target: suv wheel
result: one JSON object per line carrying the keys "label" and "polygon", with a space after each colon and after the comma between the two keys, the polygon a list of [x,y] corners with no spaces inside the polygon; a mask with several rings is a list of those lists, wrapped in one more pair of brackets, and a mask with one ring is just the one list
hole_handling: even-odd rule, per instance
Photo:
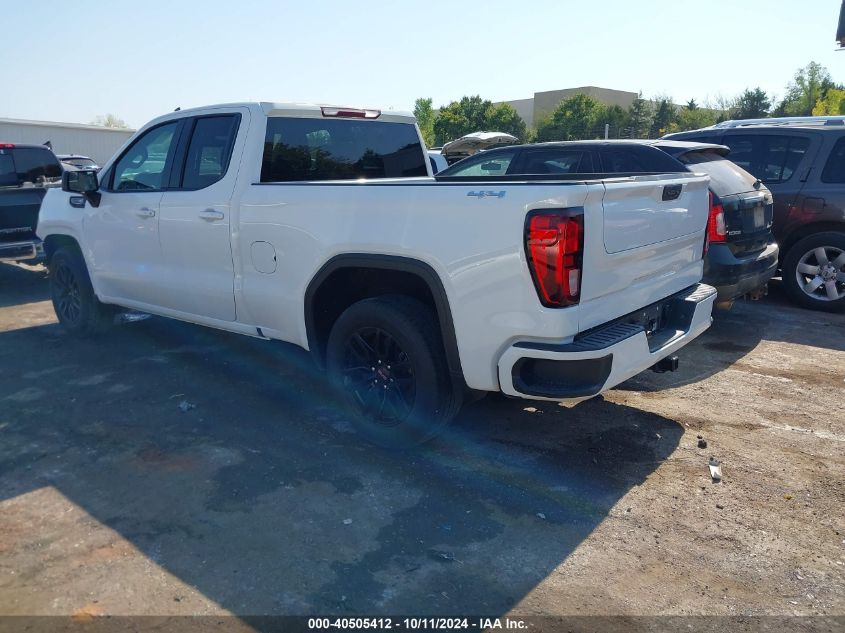
{"label": "suv wheel", "polygon": [[421,302],[403,296],[386,296],[359,301],[344,311],[332,328],[327,345],[327,367],[329,378],[344,400],[359,432],[375,444],[394,448],[406,448],[431,439],[454,417],[461,405],[460,394],[452,387],[444,352],[434,314]]}
{"label": "suv wheel", "polygon": [[845,311],[845,233],[835,232],[824,232],[811,235],[802,239],[792,246],[785,257],[783,265],[783,280],[786,291],[794,302],[806,308],[827,311]]}
{"label": "suv wheel", "polygon": [[52,302],[59,322],[64,329],[73,335],[88,336],[101,332],[113,322],[114,312],[111,307],[101,303],[95,295],[82,254],[75,248],[60,248],[51,258],[49,266],[50,285]]}

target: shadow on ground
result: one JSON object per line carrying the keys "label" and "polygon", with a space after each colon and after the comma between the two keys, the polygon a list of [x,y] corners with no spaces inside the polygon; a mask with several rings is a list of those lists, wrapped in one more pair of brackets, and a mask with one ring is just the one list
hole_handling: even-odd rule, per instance
{"label": "shadow on ground", "polygon": [[679,370],[670,374],[658,374],[643,372],[616,388],[628,391],[653,392],[699,382],[734,365],[755,348],[761,340],[845,351],[845,315],[833,316],[794,306],[784,294],[781,282],[777,279],[770,282],[770,295],[758,302],[738,299],[730,310],[714,310],[712,326],[706,333],[678,353],[680,359]]}
{"label": "shadow on ground", "polygon": [[[565,560],[630,489],[643,481],[677,447],[683,429],[671,419],[597,399],[572,408],[493,398],[467,407],[448,435],[417,453],[388,453],[360,442],[332,401],[306,352],[163,319],[153,319],[120,327],[103,339],[80,341],[66,337],[54,324],[0,334],[0,365],[6,368],[0,391],[0,489],[4,500],[51,485],[105,526],[115,530],[161,567],[235,614],[376,613],[503,613],[512,607]],[[71,567],[50,586],[38,586],[47,595],[73,583],[80,570]]]}
{"label": "shadow on ground", "polygon": [[0,263],[0,308],[15,306],[49,299],[49,287],[47,281],[47,271],[45,267],[40,265],[35,266]]}

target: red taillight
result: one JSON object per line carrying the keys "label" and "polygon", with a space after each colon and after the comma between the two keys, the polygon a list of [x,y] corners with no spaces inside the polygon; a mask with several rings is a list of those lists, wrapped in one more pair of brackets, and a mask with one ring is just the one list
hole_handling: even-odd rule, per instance
{"label": "red taillight", "polygon": [[707,230],[707,237],[709,242],[724,242],[726,239],[726,226],[723,206],[711,191],[710,196],[710,209]]}
{"label": "red taillight", "polygon": [[10,149],[15,148],[15,144],[11,143],[0,143],[0,149]]}
{"label": "red taillight", "polygon": [[381,113],[381,110],[365,109],[343,108],[322,106],[321,109],[322,115],[325,117],[363,118],[368,119],[374,119],[379,117]]}
{"label": "red taillight", "polygon": [[564,210],[543,210],[530,213],[526,219],[525,246],[531,272],[541,303],[548,307],[563,307],[573,305],[579,302],[583,248],[583,209],[566,209]]}

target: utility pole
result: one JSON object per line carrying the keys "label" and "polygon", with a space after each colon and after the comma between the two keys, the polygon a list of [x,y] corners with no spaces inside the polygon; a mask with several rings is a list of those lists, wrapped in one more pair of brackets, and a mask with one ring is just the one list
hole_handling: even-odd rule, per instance
{"label": "utility pole", "polygon": [[606,141],[609,137],[609,132],[610,126],[607,122],[604,127],[604,138]]}

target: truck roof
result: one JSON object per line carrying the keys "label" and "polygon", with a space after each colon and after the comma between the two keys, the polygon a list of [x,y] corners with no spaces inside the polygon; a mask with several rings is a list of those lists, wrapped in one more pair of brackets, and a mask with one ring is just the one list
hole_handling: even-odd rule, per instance
{"label": "truck roof", "polygon": [[[190,108],[180,109],[178,114],[197,114],[224,108],[243,107],[255,110],[260,110],[265,116],[297,116],[312,117],[323,116],[323,109],[344,110],[364,110],[378,113],[378,117],[367,117],[368,120],[378,120],[392,122],[415,123],[415,116],[409,111],[385,110],[355,106],[311,103],[259,101],[254,102],[237,102],[217,104],[212,104]],[[169,117],[175,112],[172,112],[156,117],[155,121]]]}

